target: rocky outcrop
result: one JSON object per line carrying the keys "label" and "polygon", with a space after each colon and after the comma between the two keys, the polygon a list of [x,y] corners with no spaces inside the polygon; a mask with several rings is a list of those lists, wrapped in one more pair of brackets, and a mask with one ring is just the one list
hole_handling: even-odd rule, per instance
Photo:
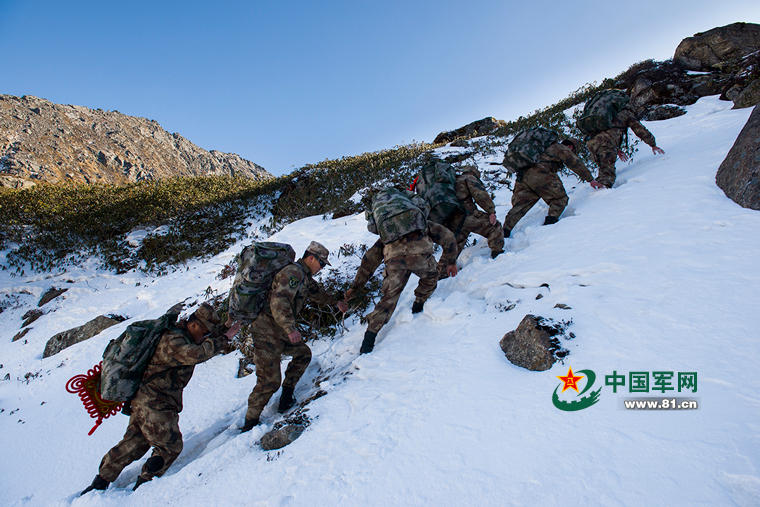
{"label": "rocky outcrop", "polygon": [[435,144],[444,143],[448,143],[460,138],[468,138],[492,134],[497,131],[500,127],[507,125],[503,120],[498,120],[493,117],[486,117],[454,130],[440,133],[437,135],[434,141]]}
{"label": "rocky outcrop", "polygon": [[122,114],[116,111],[93,110],[82,106],[58,105],[37,97],[0,95],[0,185],[20,188],[43,181],[54,183],[69,182],[118,184],[177,176],[218,175],[239,175],[257,179],[272,178],[271,174],[256,164],[233,154],[203,150],[177,133],[169,134],[156,121]]}
{"label": "rocky outcrop", "polygon": [[302,424],[296,424],[290,423],[283,426],[278,429],[274,429],[262,436],[260,444],[262,449],[267,451],[280,449],[288,445],[300,437],[307,427]]}
{"label": "rocky outcrop", "polygon": [[678,46],[675,52],[674,61],[685,69],[697,71],[708,71],[724,68],[730,61],[739,59],[757,51],[760,47],[760,25],[751,23],[734,23],[729,25],[712,29],[684,39]]}
{"label": "rocky outcrop", "polygon": [[532,315],[526,315],[515,330],[507,333],[500,341],[501,348],[509,361],[518,366],[534,371],[544,371],[550,369],[557,359],[565,356],[567,352],[561,346],[556,336],[560,331],[557,326],[547,325],[543,318]]}
{"label": "rocky outcrop", "polygon": [[725,159],[719,167],[716,177],[716,183],[725,193],[731,199],[743,207],[760,211],[760,109],[756,106],[746,124],[740,133]]}
{"label": "rocky outcrop", "polygon": [[101,315],[83,325],[68,330],[57,334],[48,340],[43,353],[43,358],[49,357],[75,344],[86,340],[95,336],[104,330],[123,321],[123,318],[111,318]]}
{"label": "rocky outcrop", "polygon": [[673,105],[657,105],[649,108],[643,115],[642,119],[646,121],[658,121],[665,120],[681,116],[687,113],[685,109],[679,106]]}
{"label": "rocky outcrop", "polygon": [[38,303],[38,308],[43,306],[54,299],[68,291],[68,288],[61,288],[51,287],[45,292]]}

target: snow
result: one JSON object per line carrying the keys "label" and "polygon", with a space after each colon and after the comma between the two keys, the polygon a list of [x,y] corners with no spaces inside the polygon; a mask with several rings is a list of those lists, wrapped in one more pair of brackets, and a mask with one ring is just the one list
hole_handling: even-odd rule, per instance
{"label": "snow", "polygon": [[[130,491],[143,460],[130,465],[106,492],[76,496],[93,479],[102,455],[121,438],[128,418],[117,414],[88,438],[92,423],[76,397],[64,391],[65,380],[97,363],[106,344],[129,324],[129,320],[45,360],[40,355],[49,336],[107,312],[138,319],[156,317],[176,301],[202,301],[205,292],[224,293],[232,282],[215,277],[243,245],[155,280],[135,271],[120,276],[98,270],[94,261],[61,273],[15,278],[0,272],[0,295],[22,293],[18,307],[0,313],[0,379],[9,373],[10,380],[0,381],[0,447],[3,451],[0,496],[3,505],[503,505],[588,503],[610,505],[760,504],[760,408],[756,317],[760,272],[756,261],[760,243],[760,214],[730,202],[714,184],[715,173],[751,111],[730,109],[731,104],[708,97],[689,107],[687,116],[648,124],[666,154],[659,157],[642,148],[630,165],[618,163],[618,183],[613,190],[594,191],[571,177],[565,180],[571,202],[559,224],[541,227],[547,206],[540,202],[516,227],[505,254],[493,261],[482,238],[460,256],[460,275],[442,282],[419,316],[410,312],[416,278],[412,277],[389,324],[380,332],[374,353],[356,357],[365,328],[352,318],[344,335],[310,343],[315,358],[295,392],[300,400],[320,388],[329,393],[308,405],[312,424],[299,439],[279,452],[264,452],[254,443],[275,423],[277,394],[263,414],[263,425],[243,435],[237,432],[255,376],[235,379],[239,355],[218,356],[198,367],[185,393],[185,408],[180,419],[185,451],[163,477]],[[567,368],[595,370],[598,382],[611,372],[650,371],[698,372],[697,411],[630,411],[620,406],[628,393],[603,387],[599,403],[579,412],[563,412],[552,406],[551,395]],[[498,340],[528,313],[568,321],[575,338],[561,341],[571,354],[547,372],[529,372],[506,361]],[[335,256],[343,243],[374,243],[361,214],[334,220],[312,217],[291,224],[270,239],[290,242],[299,253],[315,238],[331,249],[333,265],[353,273],[359,259]],[[69,291],[41,309],[47,312],[21,341],[11,342],[24,314],[50,285],[70,287]],[[510,191],[501,188],[495,197],[499,219],[509,210]],[[482,169],[491,169],[499,154],[475,158]]]}

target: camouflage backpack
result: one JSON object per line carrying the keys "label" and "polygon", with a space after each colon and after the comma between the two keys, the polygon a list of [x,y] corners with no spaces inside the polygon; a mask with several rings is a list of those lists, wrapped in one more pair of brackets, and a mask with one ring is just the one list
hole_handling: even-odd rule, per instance
{"label": "camouflage backpack", "polygon": [[541,155],[553,144],[558,141],[559,135],[554,131],[541,127],[536,127],[524,130],[517,134],[510,143],[504,158],[503,165],[513,170],[519,174],[539,162]]}
{"label": "camouflage backpack", "polygon": [[141,383],[144,372],[154,353],[159,340],[165,331],[175,326],[180,311],[179,307],[174,307],[158,319],[139,321],[129,325],[122,334],[110,342],[103,353],[102,370],[100,384],[100,394],[103,399],[111,401],[129,401],[134,397]]}
{"label": "camouflage backpack", "polygon": [[367,227],[370,232],[380,235],[382,242],[386,244],[399,239],[403,236],[415,231],[424,231],[427,226],[426,218],[429,211],[426,201],[419,196],[407,190],[398,190],[392,187],[388,187],[378,192],[373,198],[371,210],[366,210],[365,215],[368,223]]}
{"label": "camouflage backpack", "polygon": [[614,127],[614,120],[618,113],[628,105],[630,98],[624,91],[615,89],[609,89],[598,93],[587,102],[584,107],[583,113],[577,121],[577,127],[586,135],[590,137]]}
{"label": "camouflage backpack", "polygon": [[256,319],[267,303],[267,299],[275,274],[285,267],[295,261],[295,252],[291,246],[285,243],[269,242],[255,242],[243,249],[238,258],[238,269],[229,296],[229,315],[235,320],[250,322]]}
{"label": "camouflage backpack", "polygon": [[456,175],[454,168],[451,164],[437,160],[433,160],[423,167],[418,180],[417,187],[420,194],[427,202],[430,207],[429,219],[437,223],[444,223],[454,212],[463,211],[463,207],[457,198],[455,189]]}

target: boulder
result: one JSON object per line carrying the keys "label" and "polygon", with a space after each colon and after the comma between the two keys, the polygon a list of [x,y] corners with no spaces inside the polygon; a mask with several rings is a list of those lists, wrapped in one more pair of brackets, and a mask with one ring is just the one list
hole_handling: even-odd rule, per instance
{"label": "boulder", "polygon": [[733,99],[734,105],[733,109],[737,109],[751,107],[760,104],[760,79],[755,79],[746,87],[737,93]]}
{"label": "boulder", "polygon": [[95,336],[104,330],[123,321],[101,315],[81,326],[76,327],[57,334],[48,340],[43,353],[43,358],[49,357],[75,344]]}
{"label": "boulder", "polygon": [[642,117],[643,120],[648,121],[659,121],[673,118],[684,115],[687,111],[679,106],[670,104],[668,105],[656,105],[649,108]]}
{"label": "boulder", "polygon": [[[545,324],[543,318],[532,315],[526,315],[520,323],[516,330],[508,332],[500,341],[501,348],[509,361],[518,366],[534,371],[544,371],[550,369],[559,356],[563,357],[567,352],[562,350],[558,339],[554,337],[558,330]],[[557,352],[564,352],[562,355]]]}
{"label": "boulder", "polygon": [[742,58],[755,52],[760,48],[760,25],[752,23],[740,23],[714,28],[705,32],[696,34],[683,40],[678,46],[674,55],[674,61],[687,69],[698,71],[706,71],[723,67],[728,62]]}
{"label": "boulder", "polygon": [[46,291],[43,295],[38,303],[38,307],[41,307],[57,297],[68,291],[68,288],[60,288],[52,287]]}
{"label": "boulder", "polygon": [[501,127],[507,124],[502,120],[498,120],[493,117],[486,117],[454,130],[439,133],[434,140],[434,144],[448,143],[460,138],[467,138],[493,134]]}
{"label": "boulder", "polygon": [[306,428],[306,426],[302,424],[293,424],[291,423],[281,427],[278,429],[274,429],[264,435],[261,439],[260,445],[263,450],[275,450],[283,448],[299,438]]}
{"label": "boulder", "polygon": [[760,211],[760,109],[756,105],[746,124],[740,133],[725,159],[719,167],[716,177],[716,183],[728,197],[743,207]]}

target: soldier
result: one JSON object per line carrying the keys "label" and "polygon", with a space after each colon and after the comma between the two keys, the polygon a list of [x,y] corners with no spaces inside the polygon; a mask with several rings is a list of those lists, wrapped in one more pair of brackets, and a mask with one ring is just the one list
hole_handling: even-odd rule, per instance
{"label": "soldier", "polygon": [[[296,327],[296,318],[303,307],[306,298],[321,304],[331,305],[337,302],[333,298],[324,293],[312,276],[317,273],[326,265],[330,265],[328,259],[329,251],[318,242],[312,241],[307,248],[301,259],[282,268],[274,277],[269,298],[269,303],[252,323],[251,330],[255,338],[254,360],[257,382],[248,400],[248,408],[241,431],[246,432],[259,424],[261,413],[282,382],[282,391],[278,408],[279,412],[284,412],[294,405],[295,400],[293,396],[295,387],[311,361],[311,350],[304,342],[301,334]],[[283,382],[280,367],[282,355],[290,355],[292,359],[285,373],[285,378]],[[344,313],[349,308],[342,300],[336,305]]]}
{"label": "soldier", "polygon": [[572,139],[567,139],[560,142],[554,142],[540,155],[539,162],[518,174],[514,188],[511,202],[512,207],[505,218],[503,228],[504,237],[509,237],[512,230],[519,221],[536,203],[539,199],[543,199],[549,206],[548,214],[545,218],[544,225],[549,225],[557,222],[568,203],[568,197],[561,181],[557,173],[564,165],[577,174],[582,181],[589,182],[594,189],[602,188],[601,184],[595,180],[585,165],[576,155],[579,145],[579,141]]}
{"label": "soldier", "polygon": [[[592,135],[586,144],[595,162],[599,168],[597,182],[608,188],[612,188],[616,178],[615,162],[618,157],[625,163],[629,158],[620,148],[629,127],[643,141],[650,146],[654,154],[664,154],[664,150],[657,146],[654,135],[640,123],[630,106],[625,105],[615,116],[611,123],[613,127]],[[624,93],[616,90],[616,92]]]}
{"label": "soldier", "polygon": [[443,247],[442,261],[446,266],[446,271],[449,276],[456,276],[457,272],[456,263],[457,248],[454,235],[446,227],[428,220],[426,231],[415,231],[387,244],[379,240],[364,254],[360,267],[350,289],[345,294],[346,301],[350,299],[357,290],[361,289],[379,265],[384,259],[386,268],[381,290],[382,296],[375,308],[367,317],[368,326],[360,350],[362,354],[372,352],[377,334],[390,319],[412,272],[421,278],[415,291],[415,300],[412,306],[412,313],[418,313],[422,311],[426,300],[431,296],[437,286],[438,270],[433,253],[434,249],[432,241]]}
{"label": "soldier", "polygon": [[[494,203],[480,179],[480,172],[476,165],[466,165],[460,169],[462,174],[456,177],[456,197],[463,205],[467,215],[461,227],[461,233],[457,236],[458,248],[460,254],[470,233],[473,232],[486,238],[491,251],[491,257],[494,258],[503,253],[504,237],[501,225],[496,218]],[[476,204],[483,209],[485,213],[477,208]]]}
{"label": "soldier", "polygon": [[182,435],[178,426],[179,414],[182,410],[182,393],[193,374],[195,365],[209,359],[221,348],[224,335],[209,336],[220,324],[220,318],[211,306],[204,302],[186,321],[180,321],[177,326],[164,332],[144,373],[142,382],[130,405],[131,415],[126,432],[122,440],[103,457],[98,472],[90,486],[83,491],[81,496],[94,489],[105,490],[118,476],[126,466],[142,457],[150,448],[154,448],[152,455],[145,463],[133,489],[155,477],[163,474],[179,455],[183,447]]}

